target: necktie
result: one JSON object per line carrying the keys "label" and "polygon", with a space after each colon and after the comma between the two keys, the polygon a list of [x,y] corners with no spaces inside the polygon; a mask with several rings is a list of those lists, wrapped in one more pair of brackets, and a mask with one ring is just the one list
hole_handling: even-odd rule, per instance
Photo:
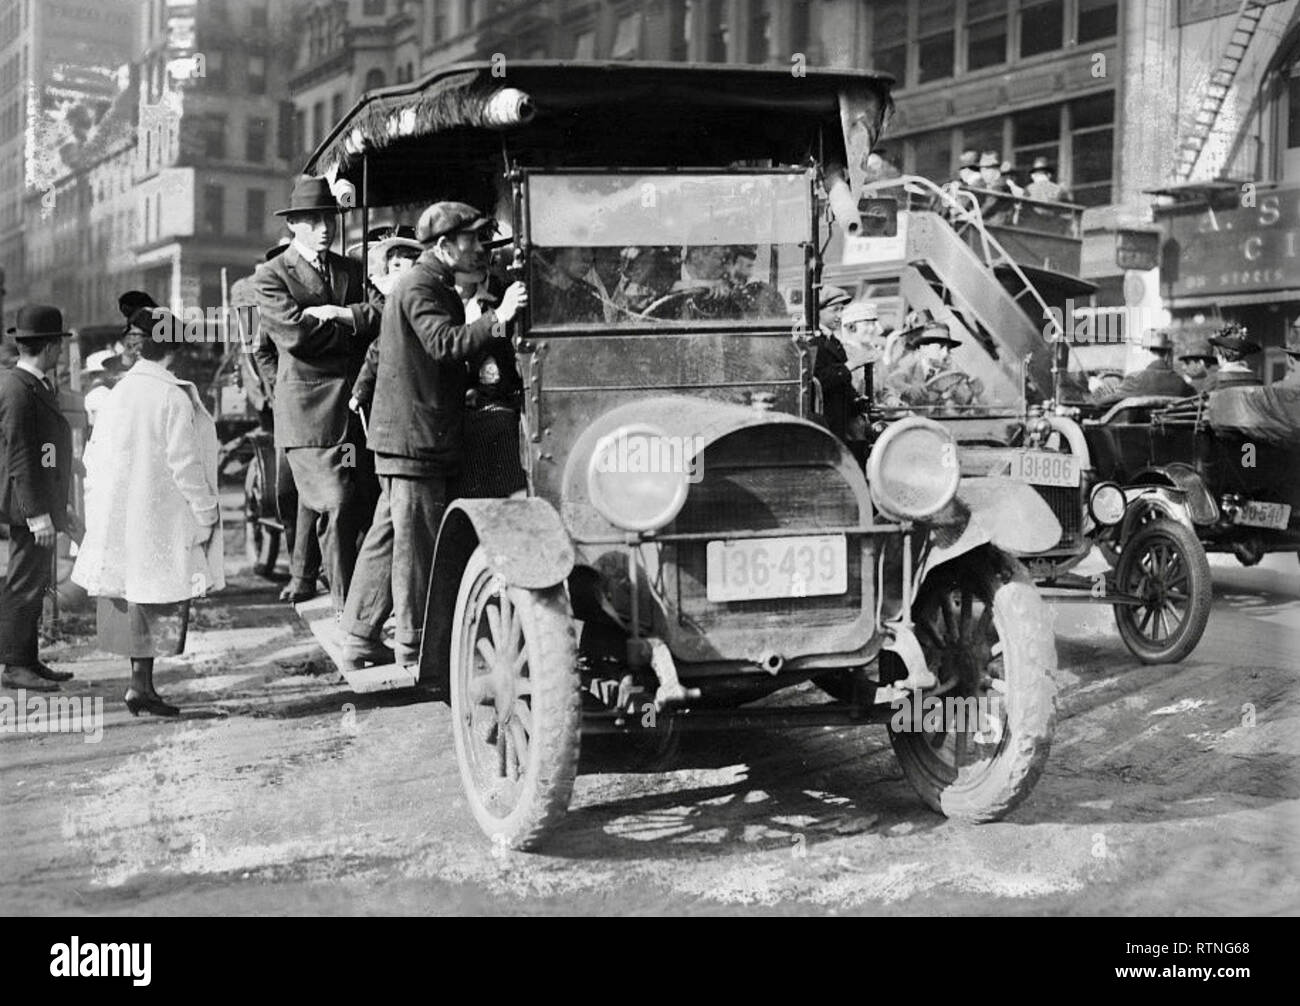
{"label": "necktie", "polygon": [[316,267],[324,283],[328,299],[333,302],[334,296],[327,257],[323,254],[317,258]]}
{"label": "necktie", "polygon": [[42,382],[48,391],[53,395],[57,397],[57,394],[52,383],[48,377],[43,377]]}

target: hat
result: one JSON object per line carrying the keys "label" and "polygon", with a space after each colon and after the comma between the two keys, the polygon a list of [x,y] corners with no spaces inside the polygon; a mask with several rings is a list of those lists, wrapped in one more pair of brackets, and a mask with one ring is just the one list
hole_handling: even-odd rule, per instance
{"label": "hat", "polygon": [[1207,339],[1199,338],[1188,342],[1182,352],[1178,354],[1178,360],[1203,360],[1211,362],[1218,360]]}
{"label": "hat", "polygon": [[16,340],[41,339],[52,337],[65,337],[73,335],[64,329],[61,311],[57,308],[49,305],[33,304],[19,309],[16,318],[16,325],[7,330]]}
{"label": "hat", "polygon": [[[372,227],[366,231],[364,243],[372,246],[379,242],[396,237],[415,240],[415,228],[409,225],[395,225],[387,224]],[[352,255],[360,252],[363,246],[363,241],[357,241],[346,248],[346,254]]]}
{"label": "hat", "polygon": [[[129,327],[152,337],[157,341],[181,341],[181,325],[179,319],[167,308],[158,307],[152,308],[144,307],[135,312],[129,320]],[[160,339],[158,335],[166,333],[166,339]]]}
{"label": "hat", "polygon": [[1147,329],[1144,333],[1141,340],[1141,347],[1152,351],[1171,350],[1173,344],[1169,332],[1163,329]]}
{"label": "hat", "polygon": [[832,285],[822,285],[818,294],[818,309],[825,309],[831,307],[846,305],[852,300],[852,294],[840,287]]}
{"label": "hat", "polygon": [[846,307],[841,317],[842,324],[849,324],[859,321],[878,320],[878,312],[876,303],[861,301],[854,301]]}
{"label": "hat", "polygon": [[490,227],[495,230],[496,222],[493,218],[486,216],[473,207],[463,202],[445,201],[432,204],[423,211],[416,226],[415,236],[418,241],[425,245],[433,244],[438,238],[451,233],[478,230]]}
{"label": "hat", "polygon": [[399,248],[411,249],[417,256],[423,253],[425,247],[413,239],[399,236],[393,236],[377,242],[369,247],[369,269],[373,271],[384,265],[390,251]]}
{"label": "hat", "polygon": [[1050,172],[1055,169],[1052,163],[1046,156],[1039,156],[1034,158],[1032,164],[1031,171],[1043,171]]}
{"label": "hat", "polygon": [[951,338],[948,325],[937,320],[928,309],[922,309],[909,315],[902,330],[898,333],[909,349],[925,344],[945,344],[954,349],[962,344],[958,340]]}
{"label": "hat", "polygon": [[118,301],[119,309],[125,319],[129,319],[133,313],[143,307],[153,307],[157,306],[153,298],[146,292],[135,290],[128,290],[119,296]]}
{"label": "hat", "polygon": [[1213,336],[1208,339],[1211,345],[1235,352],[1243,356],[1254,354],[1261,351],[1261,346],[1246,338],[1247,331],[1243,325],[1231,324],[1221,329]]}
{"label": "hat", "polygon": [[959,163],[959,167],[975,167],[978,160],[978,154],[973,150],[965,150],[960,154]]}
{"label": "hat", "polygon": [[295,181],[291,193],[289,207],[274,211],[276,216],[285,216],[292,213],[307,212],[337,211],[339,206],[326,178],[320,177],[304,176]]}
{"label": "hat", "polygon": [[979,156],[979,168],[992,167],[1001,167],[1002,162],[1000,157],[996,152],[988,151]]}

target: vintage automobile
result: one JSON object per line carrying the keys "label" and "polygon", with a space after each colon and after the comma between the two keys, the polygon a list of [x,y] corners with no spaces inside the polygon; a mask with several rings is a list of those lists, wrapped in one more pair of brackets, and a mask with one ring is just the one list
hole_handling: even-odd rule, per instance
{"label": "vintage automobile", "polygon": [[[629,752],[681,730],[885,723],[907,779],[935,811],[976,822],[1000,818],[1027,795],[1043,767],[1053,734],[1055,645],[1047,610],[1016,556],[1060,538],[1060,527],[1037,493],[1007,478],[960,478],[952,437],[942,425],[916,416],[883,426],[873,438],[865,470],[813,415],[812,352],[827,192],[867,156],[889,102],[889,78],[867,72],[644,64],[512,61],[502,77],[492,63],[462,64],[361,98],[307,165],[355,196],[360,212],[451,197],[492,209],[513,240],[513,267],[530,287],[529,308],[513,335],[526,391],[521,438],[527,498],[457,500],[448,508],[437,540],[418,681],[450,700],[458,763],[472,815],[494,843],[534,849],[559,825],[569,803],[583,740],[603,733],[621,739]],[[812,679],[844,701],[750,704]]]}
{"label": "vintage automobile", "polygon": [[[846,239],[828,276],[870,298],[892,291],[896,325],[908,310],[925,309],[949,327],[959,344],[942,368],[905,402],[890,397],[889,374],[907,361],[889,357],[900,345],[892,340],[876,370],[885,372],[866,393],[864,407],[876,420],[919,414],[944,423],[958,441],[961,472],[970,476],[1003,475],[1032,486],[1051,507],[1061,526],[1061,536],[1039,552],[1020,556],[1034,580],[1054,602],[1078,601],[1111,605],[1125,646],[1143,663],[1177,662],[1194,650],[1206,627],[1213,597],[1208,562],[1194,529],[1210,512],[1177,465],[1171,470],[1150,454],[1149,402],[1128,400],[1102,411],[1089,404],[1087,375],[1065,334],[1070,299],[1092,288],[1077,277],[1080,260],[1079,207],[999,195],[1007,207],[996,225],[983,219],[980,192],[939,187],[921,177],[907,176],[863,187],[862,203],[876,209],[883,203],[889,223]],[[1085,577],[1074,572],[1096,545],[1114,568]],[[1135,463],[1116,464],[1119,455]]]}

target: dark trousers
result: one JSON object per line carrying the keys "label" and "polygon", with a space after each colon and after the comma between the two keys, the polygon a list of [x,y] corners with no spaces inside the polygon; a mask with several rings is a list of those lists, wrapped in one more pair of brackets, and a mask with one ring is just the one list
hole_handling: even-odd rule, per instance
{"label": "dark trousers", "polygon": [[0,583],[0,664],[18,667],[38,664],[38,627],[42,612],[44,595],[51,582],[53,549],[38,546],[33,535],[23,522],[9,526],[10,543],[7,575]]}
{"label": "dark trousers", "polygon": [[281,448],[276,451],[277,508],[285,534],[285,542],[289,555],[290,572],[293,577],[314,584],[319,576],[321,567],[321,555],[317,527],[318,514],[307,507],[300,500],[285,450]]}
{"label": "dark trousers", "polygon": [[358,547],[369,522],[374,501],[373,457],[359,436],[335,447],[290,447],[286,451],[298,490],[300,504],[319,514],[317,525],[322,566],[330,582],[330,590],[336,612],[342,612],[357,558]]}
{"label": "dark trousers", "polygon": [[379,476],[381,495],[359,556],[342,621],[343,630],[354,635],[378,640],[389,613],[396,614],[395,660],[406,665],[417,661],[422,638],[423,620],[436,538],[446,504],[446,479],[439,477],[418,478]]}

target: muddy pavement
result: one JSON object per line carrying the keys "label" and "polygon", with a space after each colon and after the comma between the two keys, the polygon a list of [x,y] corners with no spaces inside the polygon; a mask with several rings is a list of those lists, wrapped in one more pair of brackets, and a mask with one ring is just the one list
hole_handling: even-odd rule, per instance
{"label": "muddy pavement", "polygon": [[1116,636],[1109,610],[1075,605],[1058,608],[1060,716],[1052,755],[1034,793],[1007,821],[978,827],[951,823],[926,809],[903,779],[882,727],[687,735],[672,772],[613,773],[588,760],[565,825],[542,854],[495,850],[473,826],[461,794],[446,705],[397,694],[358,696],[349,693],[274,589],[240,570],[228,592],[200,606],[186,657],[160,665],[159,688],[188,712],[182,722],[131,717],[120,704],[127,669],[74,637],[50,655],[79,675],[69,693],[105,696],[106,729],[99,744],[75,736],[0,734],[0,909],[8,913],[745,913],[1263,913],[1300,911],[1300,625],[1300,599],[1223,587],[1200,649],[1179,666],[1144,667],[1133,661]]}

